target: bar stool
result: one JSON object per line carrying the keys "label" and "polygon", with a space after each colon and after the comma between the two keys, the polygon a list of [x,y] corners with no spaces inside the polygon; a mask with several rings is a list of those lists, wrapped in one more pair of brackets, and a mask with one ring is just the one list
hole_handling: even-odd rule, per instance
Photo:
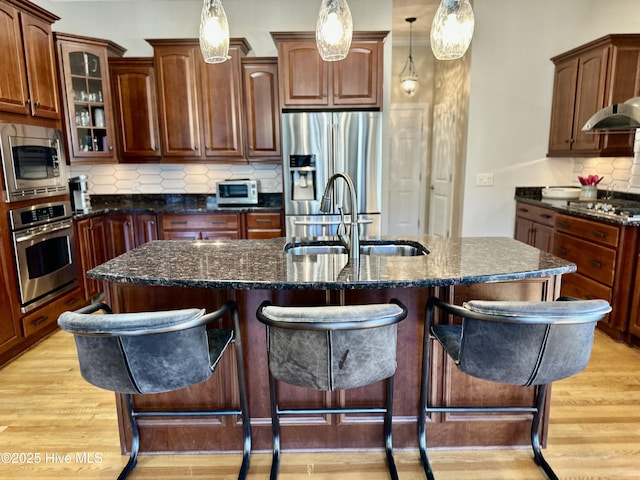
{"label": "bar stool", "polygon": [[[155,312],[112,314],[111,308],[102,302],[73,312],[64,312],[58,319],[59,326],[64,330],[74,334],[81,372],[84,379],[91,384],[123,395],[132,433],[131,454],[128,462],[117,479],[124,480],[136,466],[140,441],[137,418],[158,417],[238,415],[242,417],[243,439],[243,457],[238,479],[245,479],[250,464],[251,435],[243,354],[237,306],[234,302],[228,302],[216,311],[206,314],[203,309],[189,309]],[[159,411],[145,412],[135,410],[131,396],[173,391],[205,381],[211,376],[226,349],[232,342],[235,346],[237,363],[237,378],[240,396],[240,407],[236,409],[219,410]],[[233,329],[207,328],[210,323],[222,319],[228,312],[232,317]]]}
{"label": "bar stool", "polygon": [[[461,306],[451,305],[433,296],[426,304],[422,367],[422,380],[418,426],[419,449],[425,473],[429,480],[435,478],[427,456],[426,433],[426,415],[431,412],[464,412],[473,413],[508,412],[532,415],[531,442],[535,462],[551,480],[559,479],[543,456],[539,439],[539,429],[548,385],[555,381],[577,374],[585,368],[590,358],[596,323],[612,310],[605,300],[580,300],[564,296],[554,302],[532,301],[469,301]],[[505,384],[524,386],[537,386],[535,407],[435,407],[429,405],[430,339],[436,339],[462,372],[477,378]],[[447,314],[462,318],[462,325],[434,325],[435,307]]]}
{"label": "bar stool", "polygon": [[[396,366],[397,323],[406,318],[406,308],[396,299],[387,304],[340,306],[283,307],[264,302],[257,310],[257,319],[267,325],[267,337],[273,450],[270,480],[277,480],[280,458],[280,435],[279,416],[326,413],[384,413],[384,434],[387,465],[392,479],[396,480],[398,476],[393,455],[392,438],[393,385]],[[301,387],[326,391],[357,388],[374,383],[386,379],[386,402],[383,408],[368,407],[362,408],[346,407],[306,409],[302,408],[281,409],[278,404],[277,381]]]}

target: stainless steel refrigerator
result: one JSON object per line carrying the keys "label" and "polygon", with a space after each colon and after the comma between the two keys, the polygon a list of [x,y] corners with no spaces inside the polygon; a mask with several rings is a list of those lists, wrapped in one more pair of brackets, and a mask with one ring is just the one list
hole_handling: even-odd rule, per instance
{"label": "stainless steel refrigerator", "polygon": [[346,221],[350,222],[351,206],[349,192],[343,179],[335,180],[333,192],[333,213],[320,213],[320,202],[327,182],[333,173],[340,172],[347,173],[353,181],[356,191],[360,234],[364,237],[376,237],[380,235],[381,193],[381,150],[382,118],[379,112],[354,111],[350,112],[308,112],[286,113],[282,114],[284,200],[287,239],[334,236],[340,221],[340,207],[346,215]]}

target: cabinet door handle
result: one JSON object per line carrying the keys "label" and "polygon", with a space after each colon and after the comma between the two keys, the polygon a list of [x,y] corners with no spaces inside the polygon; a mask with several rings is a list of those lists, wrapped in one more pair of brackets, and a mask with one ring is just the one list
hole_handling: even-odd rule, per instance
{"label": "cabinet door handle", "polygon": [[561,254],[567,254],[568,252],[568,250],[566,248],[562,247],[557,247],[556,250]]}
{"label": "cabinet door handle", "polygon": [[199,145],[198,147],[197,145],[192,148],[196,151],[200,150],[199,149]]}
{"label": "cabinet door handle", "polygon": [[24,102],[25,105],[29,105],[31,104],[31,100],[30,99],[26,99]]}
{"label": "cabinet door handle", "polygon": [[558,225],[564,228],[570,228],[571,226],[572,225],[568,222],[564,221],[560,221],[559,220]]}
{"label": "cabinet door handle", "polygon": [[48,316],[42,316],[38,318],[33,320],[31,323],[31,325],[35,327],[36,326],[40,325],[48,320]]}
{"label": "cabinet door handle", "polygon": [[603,263],[593,259],[590,259],[589,262],[591,265],[597,268],[601,268],[603,267]]}
{"label": "cabinet door handle", "polygon": [[42,104],[38,101],[37,100],[34,104],[34,105],[36,108],[40,106]]}
{"label": "cabinet door handle", "polygon": [[592,230],[591,234],[599,238],[606,238],[607,236],[606,232],[596,230]]}

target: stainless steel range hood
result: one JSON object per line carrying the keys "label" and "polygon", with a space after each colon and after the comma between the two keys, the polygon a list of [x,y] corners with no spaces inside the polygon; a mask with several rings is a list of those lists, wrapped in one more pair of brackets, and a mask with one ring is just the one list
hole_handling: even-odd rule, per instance
{"label": "stainless steel range hood", "polygon": [[605,133],[626,133],[631,132],[640,127],[640,97],[634,97],[622,103],[614,104],[606,107],[594,114],[585,124],[581,130],[585,132],[598,133],[602,132]]}

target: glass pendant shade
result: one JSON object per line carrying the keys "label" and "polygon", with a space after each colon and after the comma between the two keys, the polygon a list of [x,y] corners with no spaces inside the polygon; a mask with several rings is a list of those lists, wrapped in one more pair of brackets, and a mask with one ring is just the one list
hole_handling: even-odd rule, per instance
{"label": "glass pendant shade", "polygon": [[229,29],[226,14],[220,0],[204,0],[201,17],[199,38],[200,48],[205,62],[210,63],[222,63],[228,59],[229,39]]}
{"label": "glass pendant shade", "polygon": [[450,60],[460,58],[465,54],[471,42],[474,29],[474,16],[472,8],[468,0],[442,0],[434,18],[431,31],[431,47],[435,57],[439,60]]}
{"label": "glass pendant shade", "polygon": [[351,12],[346,0],[323,0],[318,17],[316,27],[316,41],[318,50],[323,60],[328,61],[336,61],[341,60],[347,57],[351,43],[353,31],[353,26]]}
{"label": "glass pendant shade", "polygon": [[418,78],[412,56],[412,25],[416,20],[415,16],[404,19],[410,24],[410,34],[409,55],[400,74],[401,84],[401,88],[407,96],[413,96],[415,93],[418,86]]}

